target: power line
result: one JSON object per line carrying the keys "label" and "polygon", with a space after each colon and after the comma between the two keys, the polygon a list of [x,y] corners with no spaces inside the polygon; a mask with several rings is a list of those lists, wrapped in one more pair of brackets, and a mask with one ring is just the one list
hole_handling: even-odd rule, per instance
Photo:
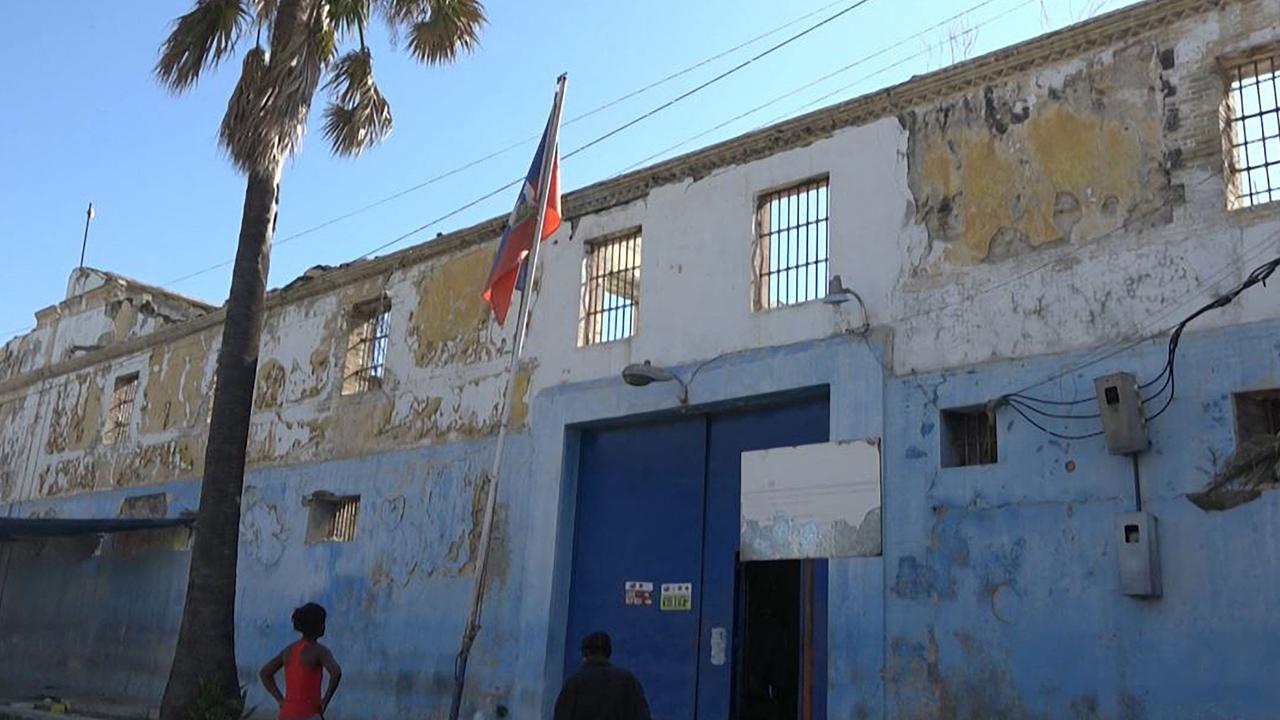
{"label": "power line", "polygon": [[1089,439],[1103,435],[1102,431],[1080,434],[1069,434],[1059,433],[1045,427],[1025,413],[1019,405],[1015,403],[1008,403],[1009,406],[1029,423],[1038,429],[1047,434],[1056,438],[1067,440],[1082,440]]}
{"label": "power line", "polygon": [[[438,174],[416,184],[342,214],[313,225],[274,241],[273,246],[278,247],[388,203],[463,172],[528,144],[542,136],[538,133],[507,145],[484,156]],[[563,125],[568,126],[585,119],[658,87],[769,37],[846,1],[838,0],[820,7],[720,52],[687,66],[564,121]],[[227,260],[199,269],[163,284],[173,285],[231,265],[234,260]],[[408,233],[398,241],[456,214],[452,213]],[[474,205],[470,202],[458,212]]]}
{"label": "power line", "polygon": [[31,325],[28,325],[7,331],[3,335],[6,339],[6,340],[18,335],[32,330],[35,326]]}
{"label": "power line", "polygon": [[[809,82],[728,119],[713,127],[692,136],[634,163],[618,173],[614,177],[626,173],[753,114],[883,55],[908,43],[997,1],[985,0],[926,29]],[[847,89],[889,71],[944,45],[948,41],[940,41],[865,76],[843,87]],[[985,26],[1039,0],[1025,0],[1020,3],[966,30],[965,34],[972,33]],[[794,115],[799,110],[793,110],[755,127],[752,131],[774,124],[784,118]],[[799,109],[803,109],[815,104],[811,102]]]}
{"label": "power line", "polygon": [[1249,262],[1265,253],[1273,242],[1280,240],[1280,232],[1276,232],[1261,240],[1241,257],[1228,262],[1226,266],[1182,295],[1182,299],[1166,306],[1160,311],[1149,316],[1130,338],[1119,346],[1098,354],[1091,358],[1053,373],[1046,377],[1022,387],[1010,394],[1016,395],[1083,370],[1108,360],[1141,344],[1172,331],[1173,327],[1151,330],[1151,325],[1158,325],[1195,299],[1195,295],[1223,280],[1235,271],[1238,263]]}
{"label": "power line", "polygon": [[[757,61],[783,48],[866,4],[872,0],[858,0],[852,4],[814,24],[690,89],[562,155],[559,159],[563,162],[661,112],[747,67]],[[522,182],[524,178],[517,178],[507,184],[471,201],[463,206],[403,234],[361,255],[363,259],[388,248],[493,196]]]}
{"label": "power line", "polygon": [[1165,369],[1167,376],[1165,383],[1155,397],[1167,387],[1168,396],[1163,406],[1151,416],[1147,417],[1147,421],[1153,421],[1165,412],[1170,406],[1176,393],[1175,361],[1178,348],[1182,334],[1188,325],[1201,315],[1230,305],[1237,297],[1250,288],[1260,284],[1265,286],[1266,282],[1280,265],[1280,256],[1252,270],[1241,283],[1226,293],[1222,294],[1202,306],[1182,320],[1171,333]]}
{"label": "power line", "polygon": [[398,236],[362,254],[359,259],[366,259],[416,234],[455,216],[464,211],[484,201],[520,184],[526,179],[522,177],[512,181],[485,194],[428,222]]}
{"label": "power line", "polygon": [[[1022,390],[1028,389],[1077,372],[1111,358],[1155,337],[1172,331],[1165,368],[1158,377],[1168,377],[1161,389],[1151,396],[1142,400],[1144,404],[1160,396],[1166,388],[1170,389],[1169,397],[1159,411],[1147,418],[1149,423],[1167,410],[1173,400],[1173,361],[1183,329],[1193,320],[1206,312],[1228,305],[1245,290],[1257,284],[1263,284],[1280,265],[1279,257],[1252,271],[1246,280],[1228,292],[1214,299],[1171,328],[1154,333],[1142,334],[1118,347],[1084,362],[1067,368]],[[1187,292],[1180,301],[1166,306],[1162,311],[1153,315],[1147,322],[1160,321],[1182,308],[1204,289],[1220,282],[1224,275],[1233,272],[1237,263],[1248,262],[1265,252],[1274,240],[1280,239],[1280,233],[1275,233],[1261,241],[1252,249],[1220,271]],[[1103,433],[1096,433],[1085,435],[1067,435],[1050,430],[1031,419],[1021,410],[1028,406],[1016,400],[1006,403],[1039,429],[1052,436],[1069,440],[1087,439]],[[1020,397],[1020,391],[1002,396],[1001,400]],[[1093,401],[1095,398],[1085,398],[1070,404]],[[1059,417],[1046,413],[1041,413],[1050,417]]]}
{"label": "power line", "polygon": [[[660,79],[565,121],[564,125],[568,125],[612,107],[622,102],[675,79],[744,48],[813,16],[842,3],[846,0],[838,0],[827,4],[801,16],[710,57],[668,75]],[[523,142],[539,138],[536,135]]]}
{"label": "power line", "polygon": [[763,58],[781,49],[871,1],[872,0],[858,0],[850,6],[799,32],[685,92],[641,115],[588,142],[565,155],[563,159],[568,159],[656,114],[734,74]]}

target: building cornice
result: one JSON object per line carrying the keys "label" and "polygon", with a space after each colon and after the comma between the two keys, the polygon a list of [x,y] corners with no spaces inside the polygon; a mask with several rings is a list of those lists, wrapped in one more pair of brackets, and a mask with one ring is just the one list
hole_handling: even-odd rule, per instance
{"label": "building cornice", "polygon": [[[982,87],[1047,65],[1131,40],[1194,16],[1220,8],[1231,0],[1149,0],[968,60],[844,102],[823,108],[566,194],[562,202],[565,218],[582,217],[643,198],[656,187],[703,177],[715,171],[812,144],[843,129],[864,124]],[[500,234],[505,217],[497,217],[382,257],[354,262],[268,294],[268,309],[327,293],[344,286],[413,266],[445,254],[495,239]],[[0,398],[43,380],[71,373],[206,330],[222,322],[224,309],[217,310],[156,332],[1,381]]]}

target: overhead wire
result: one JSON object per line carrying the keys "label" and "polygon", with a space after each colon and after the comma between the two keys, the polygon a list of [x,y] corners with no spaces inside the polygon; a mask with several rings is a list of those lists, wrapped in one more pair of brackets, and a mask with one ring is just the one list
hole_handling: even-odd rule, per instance
{"label": "overhead wire", "polygon": [[766,57],[866,4],[872,0],[857,0],[853,4],[814,24],[757,54],[720,73],[708,80],[605,133],[565,154],[561,159],[568,159],[592,147],[654,115],[729,77],[756,62]]}
{"label": "overhead wire", "polygon": [[1032,425],[1043,432],[1055,438],[1075,441],[1089,439],[1103,435],[1102,431],[1093,432],[1081,434],[1068,434],[1057,432],[1046,427],[1030,417],[1018,404],[1010,403],[1007,405],[1010,407]]}
{"label": "overhead wire", "polygon": [[[1169,350],[1161,375],[1168,378],[1160,391],[1150,397],[1141,399],[1144,404],[1160,396],[1167,387],[1170,393],[1163,406],[1154,414],[1145,418],[1147,422],[1153,421],[1166,411],[1171,404],[1175,387],[1173,376],[1177,349],[1184,330],[1190,322],[1209,311],[1227,306],[1247,289],[1259,284],[1264,284],[1280,265],[1280,256],[1251,271],[1246,279],[1231,290],[1211,300],[1170,329],[1151,334],[1144,334],[1135,339],[1089,361],[1068,368],[1037,384],[1078,372],[1086,367],[1113,357],[1141,343],[1168,332],[1170,333]],[[1275,233],[1261,241],[1241,259],[1255,257],[1265,252],[1272,243],[1280,238],[1280,233]],[[1037,423],[1031,423],[1051,436],[1063,439],[1077,440],[1096,436],[1102,433],[1083,436],[1070,436],[1050,430]],[[1221,278],[1221,271],[1191,290],[1186,295],[1197,294],[1204,288],[1217,283]],[[1184,300],[1166,307],[1158,316],[1162,319],[1188,303]],[[1016,401],[1006,403],[1021,415],[1027,416],[1021,409],[1027,405]],[[1094,402],[1096,398],[1085,398],[1077,402]],[[1233,272],[1236,260],[1224,272]],[[1001,398],[1018,397],[1015,392]]]}
{"label": "overhead wire", "polygon": [[1145,418],[1148,422],[1153,421],[1169,409],[1176,393],[1176,376],[1175,365],[1177,352],[1181,337],[1187,326],[1198,317],[1214,310],[1220,309],[1233,303],[1242,293],[1259,284],[1265,286],[1266,282],[1280,265],[1279,256],[1257,267],[1237,286],[1200,307],[1180,322],[1173,331],[1170,337],[1166,362],[1168,395],[1163,406],[1152,415]]}
{"label": "overhead wire", "polygon": [[[924,30],[841,67],[799,87],[780,95],[666,148],[639,160],[617,173],[614,177],[624,174],[683,147],[712,133],[859,66],[947,25],[992,3],[997,0],[984,0]],[[903,65],[945,45],[951,38],[928,45],[917,52],[899,59],[893,63],[860,78],[843,88],[848,89]],[[964,30],[962,35],[967,35],[1039,0],[1025,0],[994,16]],[[752,131],[771,125],[795,114],[799,110],[792,110],[755,127]],[[814,103],[808,103],[800,109],[806,108]]]}
{"label": "overhead wire", "polygon": [[[684,92],[561,156],[562,162],[624,131],[721,81],[866,4],[872,0],[857,0],[849,6],[796,33]],[[483,157],[433,177],[416,185],[283,238],[273,243],[276,247],[374,208],[446,178],[450,177],[538,138],[539,134],[510,145]],[[684,75],[839,4],[844,0],[823,6],[789,22],[658,80],[568,120],[566,125],[583,119]],[[364,258],[403,241],[488,199],[518,184],[524,178],[518,178],[437,218],[384,243],[360,256]],[[230,265],[234,260],[226,260],[166,282],[165,286],[176,284]]]}
{"label": "overhead wire", "polygon": [[[1151,326],[1158,325],[1195,299],[1194,295],[1220,282],[1236,270],[1237,264],[1250,262],[1266,252],[1270,245],[1280,240],[1280,231],[1262,239],[1242,256],[1227,263],[1226,266],[1185,293],[1180,301],[1168,304],[1161,310],[1149,316],[1131,337],[1116,347],[1096,354],[1091,358],[1071,365],[1020,388],[1012,394],[1024,393],[1033,388],[1049,383],[1106,361],[1143,343],[1171,332],[1177,326],[1163,327],[1152,331]],[[1085,398],[1086,402],[1095,398]]]}

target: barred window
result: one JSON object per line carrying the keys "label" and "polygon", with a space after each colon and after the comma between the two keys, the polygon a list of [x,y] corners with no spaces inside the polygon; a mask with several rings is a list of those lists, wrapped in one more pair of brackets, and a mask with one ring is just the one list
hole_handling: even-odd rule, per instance
{"label": "barred window", "polygon": [[139,373],[132,373],[115,378],[110,404],[104,421],[103,436],[103,443],[109,445],[118,442],[127,436],[139,382]]}
{"label": "barred window", "polygon": [[945,468],[992,464],[998,462],[997,433],[994,413],[985,406],[947,409],[941,411],[942,426],[941,431],[941,466]]}
{"label": "barred window", "polygon": [[828,279],[828,179],[823,177],[764,195],[758,201],[756,223],[757,230],[756,251],[757,267],[755,309],[766,309],[813,300],[825,296]]}
{"label": "barred window", "polygon": [[624,339],[635,334],[639,299],[642,237],[638,230],[623,235],[587,243],[582,274],[582,282],[579,345],[584,346]]}
{"label": "barred window", "polygon": [[1280,74],[1280,56],[1273,55],[1250,60],[1234,66],[1231,73],[1227,107],[1231,207],[1242,208],[1280,200],[1280,106],[1278,102],[1277,81]]}
{"label": "barred window", "polygon": [[354,306],[351,314],[348,341],[344,364],[344,373],[341,394],[346,395],[358,393],[380,387],[384,376],[384,366],[389,337],[389,325],[391,305],[389,299],[380,298]]}
{"label": "barred window", "polygon": [[306,500],[309,506],[308,523],[306,539],[308,544],[330,542],[351,542],[356,536],[360,499],[359,495],[347,496],[337,496],[322,492],[311,496]]}
{"label": "barred window", "polygon": [[1273,444],[1280,435],[1280,390],[1267,390],[1235,394],[1234,398],[1236,427],[1237,447],[1254,443]]}

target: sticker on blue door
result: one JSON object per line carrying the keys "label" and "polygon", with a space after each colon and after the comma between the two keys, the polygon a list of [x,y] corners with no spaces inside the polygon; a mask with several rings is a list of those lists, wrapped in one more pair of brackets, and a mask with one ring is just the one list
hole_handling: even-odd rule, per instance
{"label": "sticker on blue door", "polygon": [[668,583],[661,586],[660,610],[669,612],[678,611],[692,611],[693,583]]}

